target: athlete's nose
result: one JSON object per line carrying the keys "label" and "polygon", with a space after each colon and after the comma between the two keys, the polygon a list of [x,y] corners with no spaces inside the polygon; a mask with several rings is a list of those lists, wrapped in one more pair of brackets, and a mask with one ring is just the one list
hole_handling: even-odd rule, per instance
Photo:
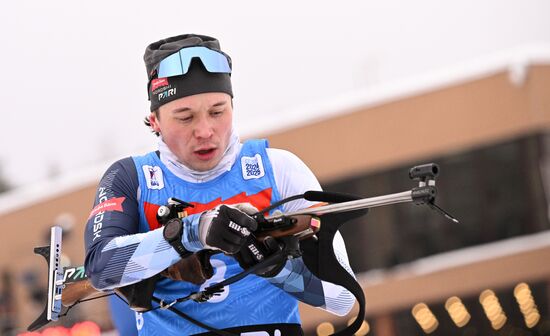
{"label": "athlete's nose", "polygon": [[194,136],[197,138],[205,139],[211,137],[213,133],[213,126],[210,121],[209,118],[201,117],[196,124],[194,130]]}

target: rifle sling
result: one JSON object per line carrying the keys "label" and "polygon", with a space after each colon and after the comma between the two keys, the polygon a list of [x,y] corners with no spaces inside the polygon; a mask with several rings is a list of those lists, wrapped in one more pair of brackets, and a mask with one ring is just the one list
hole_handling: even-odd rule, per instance
{"label": "rifle sling", "polygon": [[328,214],[321,216],[321,220],[322,224],[320,230],[317,234],[318,239],[316,240],[310,238],[301,242],[302,256],[305,264],[310,271],[320,279],[344,287],[354,295],[359,305],[359,311],[355,321],[346,328],[332,335],[337,336],[352,335],[359,330],[363,323],[365,316],[365,298],[363,290],[355,278],[343,268],[337,259],[334,252],[333,243],[334,236],[342,224],[354,218],[364,215],[368,211],[365,209],[336,214]]}

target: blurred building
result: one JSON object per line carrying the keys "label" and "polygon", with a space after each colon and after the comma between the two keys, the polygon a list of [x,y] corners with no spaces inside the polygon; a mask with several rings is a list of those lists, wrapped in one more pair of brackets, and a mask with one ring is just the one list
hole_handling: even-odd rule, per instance
{"label": "blurred building", "polygon": [[[289,149],[303,159],[317,175],[326,190],[346,192],[368,197],[406,191],[416,185],[408,179],[408,169],[417,164],[436,161],[440,166],[438,204],[461,221],[455,225],[428,207],[404,204],[372,209],[367,216],[346,224],[342,230],[352,265],[365,292],[367,303],[367,317],[362,334],[383,336],[404,335],[501,335],[550,335],[550,229],[547,198],[550,187],[550,53],[528,51],[405,82],[355,93],[326,102],[300,124],[256,137],[267,137],[273,147]],[[24,328],[43,310],[32,290],[44,284],[46,270],[44,260],[32,254],[32,247],[43,244],[49,227],[59,221],[59,214],[73,215],[75,224],[63,244],[63,251],[74,266],[83,262],[83,226],[91,208],[96,184],[107,164],[83,174],[50,182],[46,185],[11,192],[0,199],[0,221],[5,229],[0,246],[0,270],[12,273],[14,293],[16,326]],[[352,316],[340,318],[302,304],[303,325],[308,335],[324,334],[332,328],[341,329]],[[99,301],[81,306],[77,316],[95,321],[105,329],[111,328],[105,302]]]}

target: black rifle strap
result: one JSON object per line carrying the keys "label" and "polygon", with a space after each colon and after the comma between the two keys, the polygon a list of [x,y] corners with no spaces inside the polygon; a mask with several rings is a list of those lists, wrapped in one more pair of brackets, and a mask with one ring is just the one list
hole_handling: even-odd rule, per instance
{"label": "black rifle strap", "polygon": [[349,212],[334,214],[328,214],[321,216],[321,227],[317,235],[317,240],[311,238],[301,242],[304,263],[311,272],[320,279],[343,287],[350,291],[355,297],[359,305],[359,312],[354,322],[345,329],[333,334],[335,336],[352,335],[359,330],[363,323],[365,316],[365,299],[363,290],[355,278],[349,273],[345,269],[338,261],[334,253],[333,242],[334,237],[339,227],[347,221],[365,214],[368,210],[359,210]]}

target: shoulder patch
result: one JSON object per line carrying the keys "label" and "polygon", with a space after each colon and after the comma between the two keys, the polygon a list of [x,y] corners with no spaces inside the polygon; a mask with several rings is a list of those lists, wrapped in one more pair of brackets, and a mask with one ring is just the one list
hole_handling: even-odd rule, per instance
{"label": "shoulder patch", "polygon": [[157,166],[143,165],[142,167],[143,171],[146,181],[148,189],[160,189],[164,188],[163,172],[159,166]]}
{"label": "shoulder patch", "polygon": [[264,167],[262,162],[262,158],[260,154],[256,154],[255,156],[251,157],[244,156],[241,158],[242,172],[243,178],[246,180],[253,179],[257,179],[263,177],[265,173]]}

